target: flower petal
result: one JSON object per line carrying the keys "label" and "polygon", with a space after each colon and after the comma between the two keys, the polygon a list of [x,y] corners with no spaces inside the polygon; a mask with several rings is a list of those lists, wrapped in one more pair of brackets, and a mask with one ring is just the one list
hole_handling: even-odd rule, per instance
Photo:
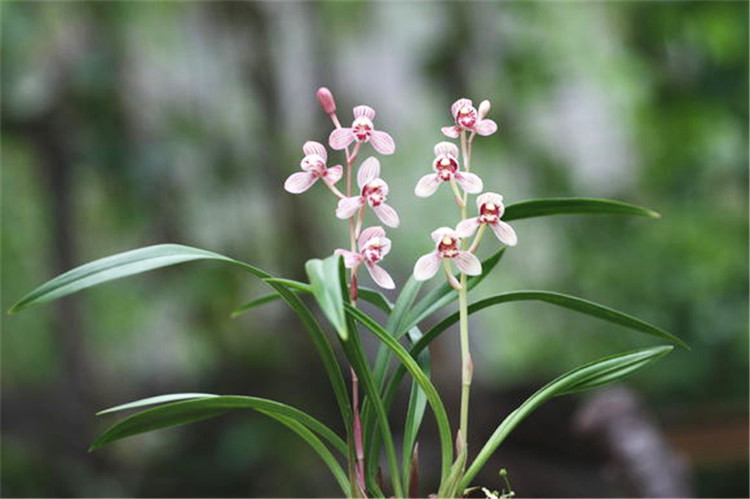
{"label": "flower petal", "polygon": [[362,230],[358,239],[358,247],[362,250],[364,246],[370,239],[374,238],[385,237],[385,231],[382,227],[378,226],[373,226]]}
{"label": "flower petal", "polygon": [[466,251],[459,251],[457,256],[453,258],[453,260],[458,268],[465,274],[474,276],[482,273],[482,268],[480,260],[473,254]]}
{"label": "flower petal", "polygon": [[455,175],[456,182],[466,191],[472,194],[476,194],[482,191],[483,187],[483,183],[481,179],[476,175],[472,173],[458,171]]}
{"label": "flower petal", "polygon": [[306,191],[314,184],[317,179],[317,176],[309,172],[298,172],[293,174],[285,181],[284,188],[287,191],[294,194],[298,194]]}
{"label": "flower petal", "polygon": [[439,269],[442,260],[436,250],[419,258],[416,263],[413,272],[414,278],[418,281],[423,281],[429,279],[435,275]]}
{"label": "flower petal", "polygon": [[357,178],[358,187],[362,188],[366,185],[380,176],[380,164],[377,158],[371,156],[364,160],[358,171]]}
{"label": "flower petal", "polygon": [[320,156],[326,162],[328,157],[326,149],[323,145],[318,142],[314,141],[307,141],[303,146],[303,152],[307,155],[312,155],[314,154]]}
{"label": "flower petal", "polygon": [[339,200],[338,205],[336,211],[336,216],[340,219],[347,219],[353,216],[357,211],[365,203],[364,199],[360,196],[355,196],[353,197],[343,198]]}
{"label": "flower petal", "polygon": [[453,229],[449,227],[440,227],[431,233],[431,237],[437,245],[443,238],[448,237],[458,237],[457,233]]}
{"label": "flower petal", "polygon": [[462,98],[454,102],[451,107],[451,113],[455,120],[459,110],[464,107],[473,107],[473,103],[470,99]]}
{"label": "flower petal", "polygon": [[458,155],[458,148],[455,144],[445,141],[437,143],[434,147],[434,154],[436,157],[444,154],[452,156],[457,159]]}
{"label": "flower petal", "polygon": [[375,213],[382,222],[386,225],[394,228],[399,226],[400,220],[397,212],[387,204],[383,203],[376,206],[371,207]]}
{"label": "flower petal", "polygon": [[365,265],[370,275],[375,282],[381,287],[387,289],[394,289],[395,285],[394,281],[385,269],[376,264],[366,261]]}
{"label": "flower petal", "polygon": [[344,149],[353,142],[356,138],[353,133],[351,128],[340,128],[332,131],[329,137],[329,145],[332,149],[336,150],[340,150]]}
{"label": "flower petal", "polygon": [[373,120],[376,114],[375,110],[368,106],[364,105],[360,105],[353,109],[353,114],[355,119],[357,118],[364,117],[370,120]]}
{"label": "flower petal", "polygon": [[502,221],[497,221],[496,223],[489,224],[495,234],[500,241],[505,244],[509,246],[515,246],[517,243],[517,236],[513,228],[508,224]]}
{"label": "flower petal", "polygon": [[341,165],[336,165],[326,169],[324,173],[325,180],[332,185],[338,182],[342,177],[343,173],[343,169]]}
{"label": "flower petal", "polygon": [[447,126],[441,128],[441,132],[446,136],[454,139],[459,137],[460,133],[460,127],[456,126]]}
{"label": "flower petal", "polygon": [[456,234],[463,239],[472,236],[476,231],[480,224],[478,216],[461,221],[456,227]]}
{"label": "flower petal", "polygon": [[379,239],[379,243],[381,247],[381,256],[384,257],[389,253],[391,249],[392,243],[390,239],[386,237],[380,237]]}
{"label": "flower petal", "polygon": [[475,124],[474,129],[479,135],[486,136],[490,135],[496,132],[498,128],[497,124],[493,120],[489,119],[484,119],[479,121]]}
{"label": "flower petal", "polygon": [[346,268],[351,268],[361,263],[364,259],[364,257],[358,253],[357,253],[343,249],[336,249],[334,252],[335,255],[342,255],[344,259],[344,264]]}
{"label": "flower petal", "polygon": [[422,177],[418,182],[415,188],[414,192],[416,196],[421,197],[428,197],[432,195],[437,189],[440,185],[441,181],[437,173],[429,174]]}
{"label": "flower petal", "polygon": [[499,194],[491,192],[485,192],[478,196],[476,200],[477,208],[481,209],[482,205],[486,204],[491,203],[497,206],[501,207],[500,214],[501,217],[504,210],[503,201],[503,196]]}
{"label": "flower petal", "polygon": [[382,131],[372,130],[370,137],[370,142],[375,150],[380,153],[384,155],[389,155],[395,153],[395,143],[391,136],[387,133]]}

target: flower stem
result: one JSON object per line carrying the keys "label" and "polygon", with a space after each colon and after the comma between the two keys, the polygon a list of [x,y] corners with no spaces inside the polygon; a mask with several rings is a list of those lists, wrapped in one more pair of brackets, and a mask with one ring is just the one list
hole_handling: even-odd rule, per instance
{"label": "flower stem", "polygon": [[473,364],[469,347],[468,305],[467,294],[467,276],[463,272],[460,277],[461,289],[458,290],[459,300],[460,332],[460,338],[462,365],[462,381],[460,415],[460,437],[462,441],[460,447],[459,452],[468,452],[468,433],[469,401],[470,389],[473,372]]}

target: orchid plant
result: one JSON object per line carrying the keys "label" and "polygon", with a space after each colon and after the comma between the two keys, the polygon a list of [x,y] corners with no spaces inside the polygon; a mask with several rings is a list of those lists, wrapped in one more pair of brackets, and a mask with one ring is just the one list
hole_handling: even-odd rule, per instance
{"label": "orchid plant", "polygon": [[[38,287],[13,306],[11,313],[114,279],[192,260],[213,260],[233,265],[266,283],[273,291],[233,311],[235,316],[276,299],[282,300],[298,315],[320,357],[333,390],[346,434],[340,435],[308,413],[283,403],[258,397],[196,393],[160,395],[102,410],[98,415],[134,409],[139,411],[114,424],[96,439],[91,449],[137,434],[214,417],[234,410],[251,409],[274,419],[299,435],[322,459],[345,496],[357,497],[419,497],[429,493],[442,497],[461,497],[479,489],[489,497],[512,497],[505,470],[499,474],[505,483],[499,493],[472,481],[516,425],[548,399],[617,381],[672,351],[670,344],[606,356],[567,372],[540,389],[502,420],[492,436],[473,453],[469,444],[470,399],[473,365],[469,344],[469,315],[488,307],[516,301],[538,301],[557,306],[686,347],[680,339],[658,327],[601,304],[553,291],[527,290],[501,293],[469,303],[469,293],[495,270],[507,248],[516,246],[519,239],[509,221],[560,214],[602,214],[659,217],[651,210],[613,200],[582,198],[556,198],[525,201],[505,206],[502,194],[485,190],[485,183],[472,169],[472,152],[476,138],[492,136],[498,125],[489,117],[491,103],[484,99],[476,109],[470,99],[459,99],[449,108],[454,123],[441,129],[445,136],[459,143],[442,141],[435,145],[432,171],[416,181],[415,196],[426,197],[436,194],[441,184],[448,184],[457,208],[458,221],[432,231],[433,250],[415,260],[413,275],[401,288],[393,303],[378,290],[358,284],[363,266],[376,286],[392,291],[398,285],[381,264],[393,247],[383,226],[398,228],[400,221],[397,211],[387,203],[388,185],[382,177],[381,161],[374,155],[359,159],[371,150],[385,156],[395,153],[395,142],[389,133],[375,128],[376,111],[367,105],[354,107],[351,127],[342,127],[332,92],[320,87],[316,98],[334,126],[327,140],[331,151],[342,153],[342,164],[329,166],[329,151],[319,141],[304,142],[300,171],[289,176],[283,187],[291,194],[301,194],[321,184],[336,198],[335,216],[349,224],[348,248],[337,248],[329,258],[309,260],[305,265],[309,283],[280,278],[250,264],[207,250],[173,244],[151,246],[103,258],[71,270]],[[461,356],[461,394],[457,428],[454,432],[442,399],[430,378],[429,343],[457,323]],[[419,484],[418,436],[428,404],[436,421],[440,447],[439,481]],[[412,381],[399,454],[389,417],[397,391],[408,372]],[[370,359],[362,346],[361,335],[365,330],[380,340],[377,355]],[[489,243],[498,249],[482,262],[476,255],[488,227],[493,231]],[[457,300],[459,309],[428,329],[422,328],[437,311],[452,307]],[[330,336],[304,297],[311,295],[335,333]],[[387,316],[381,323],[358,307],[364,300]],[[419,297],[423,283],[441,273],[446,281]],[[348,365],[343,367],[337,357],[332,339],[336,340]],[[387,470],[381,470],[379,464],[384,453]]]}

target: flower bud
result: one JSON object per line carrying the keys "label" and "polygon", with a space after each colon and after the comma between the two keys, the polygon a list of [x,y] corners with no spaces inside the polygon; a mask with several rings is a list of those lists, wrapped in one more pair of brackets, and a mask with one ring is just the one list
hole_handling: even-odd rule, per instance
{"label": "flower bud", "polygon": [[320,87],[316,93],[317,98],[322,108],[326,114],[333,114],[336,110],[336,106],[334,98],[332,94],[328,88],[324,87]]}
{"label": "flower bud", "polygon": [[480,104],[478,110],[478,119],[481,120],[483,119],[488,115],[491,108],[491,104],[489,100],[483,100]]}

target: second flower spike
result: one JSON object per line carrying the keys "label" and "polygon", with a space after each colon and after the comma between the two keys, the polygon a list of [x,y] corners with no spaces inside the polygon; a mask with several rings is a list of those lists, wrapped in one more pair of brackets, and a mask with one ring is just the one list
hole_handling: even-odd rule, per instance
{"label": "second flower spike", "polygon": [[341,219],[348,219],[355,215],[358,211],[368,203],[380,220],[386,225],[392,227],[398,227],[400,221],[398,215],[394,209],[385,203],[389,189],[387,183],[380,178],[380,162],[374,157],[368,157],[361,165],[357,177],[357,183],[361,190],[360,195],[340,199],[336,212],[336,216]]}

